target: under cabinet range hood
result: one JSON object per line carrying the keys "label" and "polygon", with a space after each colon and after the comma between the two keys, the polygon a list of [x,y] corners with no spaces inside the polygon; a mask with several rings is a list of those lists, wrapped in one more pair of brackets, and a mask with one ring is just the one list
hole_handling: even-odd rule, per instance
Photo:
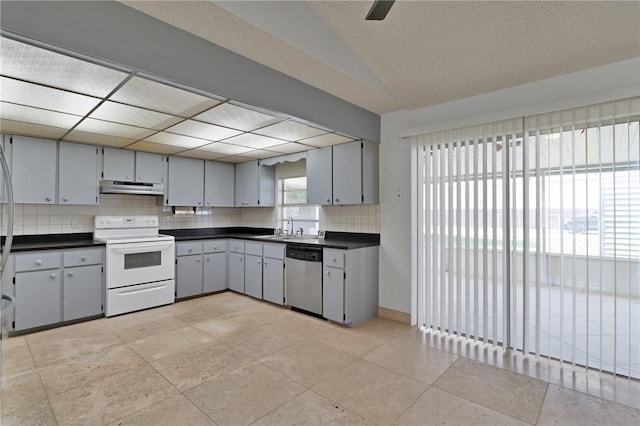
{"label": "under cabinet range hood", "polygon": [[126,194],[149,195],[164,195],[164,185],[156,183],[145,183],[131,182],[107,180],[100,180],[100,193],[105,194]]}

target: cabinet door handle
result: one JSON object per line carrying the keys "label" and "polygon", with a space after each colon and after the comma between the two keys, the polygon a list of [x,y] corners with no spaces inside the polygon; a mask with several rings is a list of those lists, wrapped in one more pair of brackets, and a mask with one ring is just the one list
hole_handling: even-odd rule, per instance
{"label": "cabinet door handle", "polygon": [[326,274],[327,276],[331,276],[331,272],[329,271],[327,271]]}
{"label": "cabinet door handle", "polygon": [[199,201],[198,200],[197,205],[201,205],[203,203]]}
{"label": "cabinet door handle", "polygon": [[339,198],[337,198],[336,197],[335,202],[339,202]]}
{"label": "cabinet door handle", "polygon": [[54,273],[53,272],[50,276],[50,280],[51,278],[52,280],[56,278],[56,274]]}
{"label": "cabinet door handle", "polygon": [[257,264],[260,264],[262,262],[259,260],[258,259]]}
{"label": "cabinet door handle", "polygon": [[68,276],[71,277],[75,276],[74,275],[74,273],[72,272],[68,272]]}
{"label": "cabinet door handle", "polygon": [[125,176],[126,181],[127,180],[131,180],[131,177],[129,176]]}
{"label": "cabinet door handle", "polygon": [[332,258],[332,262],[335,263],[336,263],[337,258],[336,260],[336,258]]}
{"label": "cabinet door handle", "polygon": [[243,258],[240,258],[240,262],[243,262]]}
{"label": "cabinet door handle", "polygon": [[329,198],[327,198],[326,202],[329,203],[331,202],[331,199]]}
{"label": "cabinet door handle", "polygon": [[189,253],[193,251],[192,250],[191,248],[189,249],[188,250]]}
{"label": "cabinet door handle", "polygon": [[68,202],[68,198],[64,197],[66,198],[63,198],[63,202]]}
{"label": "cabinet door handle", "polygon": [[142,177],[140,176],[139,175],[137,179],[139,180],[137,181],[142,181]]}
{"label": "cabinet door handle", "polygon": [[214,250],[217,250],[218,248],[218,246],[214,246]]}
{"label": "cabinet door handle", "polygon": [[202,259],[198,258],[195,260],[199,263],[201,260]]}
{"label": "cabinet door handle", "polygon": [[36,260],[35,264],[38,266],[42,265],[42,260],[38,260],[40,259]]}
{"label": "cabinet door handle", "polygon": [[268,264],[268,262],[265,261],[264,264],[265,268]]}
{"label": "cabinet door handle", "polygon": [[210,260],[210,258],[206,258],[206,261],[209,262]]}
{"label": "cabinet door handle", "polygon": [[52,198],[50,197],[46,197],[46,201],[51,201]]}
{"label": "cabinet door handle", "polygon": [[81,259],[81,261],[84,261],[82,262],[86,261],[86,257],[84,256],[82,256]]}
{"label": "cabinet door handle", "polygon": [[212,203],[209,201],[207,201],[206,204],[209,205]]}

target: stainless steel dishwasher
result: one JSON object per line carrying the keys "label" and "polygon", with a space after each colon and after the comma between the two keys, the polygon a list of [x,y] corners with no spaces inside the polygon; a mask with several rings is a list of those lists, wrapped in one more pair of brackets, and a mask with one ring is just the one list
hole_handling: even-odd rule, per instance
{"label": "stainless steel dishwasher", "polygon": [[323,312],[322,305],[322,248],[303,246],[292,244],[286,245],[286,304],[295,309],[321,316]]}

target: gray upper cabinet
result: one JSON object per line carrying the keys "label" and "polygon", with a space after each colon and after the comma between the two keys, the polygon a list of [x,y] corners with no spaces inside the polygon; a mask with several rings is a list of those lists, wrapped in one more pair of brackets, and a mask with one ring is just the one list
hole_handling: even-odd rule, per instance
{"label": "gray upper cabinet", "polygon": [[275,166],[261,166],[258,160],[235,165],[235,206],[244,207],[275,206]]}
{"label": "gray upper cabinet", "polygon": [[307,155],[307,204],[331,205],[366,204],[377,204],[379,200],[379,184],[378,180],[379,172],[379,147],[377,143],[357,141],[309,151]]}
{"label": "gray upper cabinet", "polygon": [[159,154],[132,151],[123,149],[118,149],[105,147],[103,150],[103,179],[109,180],[130,182],[153,183],[163,183],[163,157]]}
{"label": "gray upper cabinet", "polygon": [[56,202],[57,142],[57,141],[21,136],[12,136],[8,147],[10,152],[10,165],[12,176],[14,196],[14,202],[19,203],[53,204]]}
{"label": "gray upper cabinet", "polygon": [[135,152],[128,150],[104,147],[103,150],[103,178],[107,180],[134,182]]}
{"label": "gray upper cabinet", "polygon": [[362,204],[362,180],[361,169],[362,165],[361,150],[361,142],[351,142],[346,144],[334,145],[333,150],[333,204]]}
{"label": "gray upper cabinet", "polygon": [[58,200],[60,204],[97,204],[98,200],[98,150],[95,146],[63,142],[59,142],[59,195]]}
{"label": "gray upper cabinet", "polygon": [[204,203],[204,160],[195,159],[172,156],[168,161],[168,176],[166,205],[173,206],[189,206],[202,207]]}
{"label": "gray upper cabinet", "polygon": [[246,163],[236,164],[235,169],[235,205],[244,207],[247,206],[258,206],[258,161],[252,161]]}
{"label": "gray upper cabinet", "polygon": [[306,167],[307,181],[307,204],[328,205],[332,204],[332,146],[312,150],[307,153]]}
{"label": "gray upper cabinet", "polygon": [[235,196],[235,168],[233,164],[209,161],[205,161],[205,206],[218,207],[233,207]]}
{"label": "gray upper cabinet", "polygon": [[163,156],[159,154],[136,151],[135,154],[135,181],[143,183],[163,183]]}

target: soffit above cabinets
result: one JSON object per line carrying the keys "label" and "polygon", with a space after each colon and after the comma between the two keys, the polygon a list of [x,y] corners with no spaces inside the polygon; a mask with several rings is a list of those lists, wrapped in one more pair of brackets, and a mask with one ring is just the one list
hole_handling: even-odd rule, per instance
{"label": "soffit above cabinets", "polygon": [[262,110],[211,94],[207,94],[117,67],[113,67],[66,52],[60,52],[24,41],[0,37],[0,128],[3,133],[17,134],[173,155],[237,163],[266,158],[352,141],[350,137],[339,135],[315,125],[280,113]]}

